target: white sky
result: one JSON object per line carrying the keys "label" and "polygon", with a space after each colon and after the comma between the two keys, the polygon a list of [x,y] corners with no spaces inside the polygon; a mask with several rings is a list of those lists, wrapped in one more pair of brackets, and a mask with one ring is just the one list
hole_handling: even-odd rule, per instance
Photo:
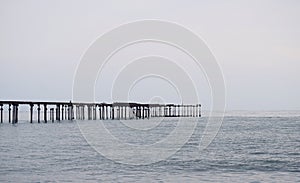
{"label": "white sky", "polygon": [[[68,0],[60,1],[56,0],[42,1],[36,0],[28,1],[0,0],[0,100],[54,100],[63,101],[72,99],[72,85],[74,73],[82,55],[89,46],[97,37],[121,24],[138,20],[149,19],[157,19],[175,22],[192,30],[205,41],[217,59],[223,71],[226,82],[227,98],[227,109],[232,110],[300,110],[300,1],[293,0],[279,1],[225,1],[181,1],[170,0],[160,1],[156,0],[146,1],[74,1]],[[143,91],[143,85],[139,85],[138,90]],[[98,98],[105,101],[105,95]]]}

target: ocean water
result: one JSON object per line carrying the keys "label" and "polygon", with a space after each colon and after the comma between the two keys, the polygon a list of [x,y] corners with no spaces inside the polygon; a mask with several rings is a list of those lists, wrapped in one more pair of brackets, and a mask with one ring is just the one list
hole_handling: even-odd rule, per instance
{"label": "ocean water", "polygon": [[[174,154],[166,159],[158,162],[146,165],[131,165],[123,164],[107,158],[96,151],[86,140],[81,133],[78,123],[83,123],[93,126],[101,121],[67,121],[30,124],[25,120],[15,125],[6,123],[0,124],[0,182],[197,182],[201,181],[206,182],[300,182],[300,111],[251,112],[243,111],[228,112],[216,137],[205,150],[199,152],[198,145],[203,133],[207,120],[205,116],[200,118],[191,138]],[[106,128],[115,136],[125,143],[140,145],[154,143],[166,137],[176,126],[177,122],[176,118],[166,118],[154,128],[140,131],[126,128],[121,122],[108,120],[103,122]],[[148,120],[135,120],[131,122],[147,126]],[[172,147],[172,143],[170,146],[162,147],[162,151]],[[122,149],[114,153],[122,155]],[[186,123],[194,119],[186,118]]]}

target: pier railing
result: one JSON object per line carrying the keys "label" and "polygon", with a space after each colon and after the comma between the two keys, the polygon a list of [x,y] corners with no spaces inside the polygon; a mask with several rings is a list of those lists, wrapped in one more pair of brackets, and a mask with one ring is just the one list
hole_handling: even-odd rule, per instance
{"label": "pier railing", "polygon": [[[4,114],[3,111],[6,104],[8,107],[8,123],[18,123],[19,119],[19,105],[27,105],[29,108],[29,122],[33,124],[33,118],[35,111],[37,114],[37,122],[39,123],[43,120],[46,124],[48,121],[75,120],[109,120],[120,119],[124,120],[129,119],[148,119],[152,117],[201,117],[201,104],[190,105],[164,104],[154,104],[132,103],[123,103],[119,102],[108,104],[110,103],[92,103],[60,102],[43,102],[21,101],[0,101],[0,122],[3,123],[3,118]],[[43,114],[43,119],[41,119],[41,111]]]}

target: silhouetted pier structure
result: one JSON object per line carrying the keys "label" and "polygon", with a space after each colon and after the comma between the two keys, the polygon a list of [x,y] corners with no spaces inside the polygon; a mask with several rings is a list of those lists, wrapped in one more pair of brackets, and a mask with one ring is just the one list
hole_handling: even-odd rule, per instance
{"label": "silhouetted pier structure", "polygon": [[[20,101],[0,101],[0,122],[3,123],[3,117],[4,115],[3,111],[6,104],[8,107],[8,123],[18,123],[19,117],[19,106],[24,105],[29,107],[29,122],[33,123],[33,119],[35,112],[37,116],[37,122],[39,123],[42,121],[46,123],[48,122],[48,120],[52,122],[56,121],[67,120],[109,120],[120,119],[124,120],[129,119],[148,119],[154,117],[201,117],[201,104],[190,105],[164,104],[153,104],[131,103],[123,103],[119,102],[108,104],[110,103],[88,103],[58,102],[42,102]],[[43,112],[43,121],[41,118],[41,112]]]}

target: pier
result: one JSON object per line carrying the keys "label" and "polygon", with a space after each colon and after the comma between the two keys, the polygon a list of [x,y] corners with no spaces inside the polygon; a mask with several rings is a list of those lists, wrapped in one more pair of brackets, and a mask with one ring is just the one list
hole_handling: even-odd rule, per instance
{"label": "pier", "polygon": [[[132,103],[127,103],[117,102],[109,104],[110,103],[92,103],[60,102],[43,102],[21,101],[0,101],[0,122],[3,123],[4,121],[4,106],[7,106],[8,112],[8,122],[13,124],[18,123],[19,119],[19,106],[23,105],[29,107],[29,122],[32,123],[34,122],[34,115],[36,115],[37,119],[35,122],[39,123],[42,122],[46,123],[51,122],[67,120],[112,120],[143,119],[147,119],[157,117],[201,117],[201,104],[188,105],[178,104],[154,104]],[[41,111],[43,114],[43,119],[41,119]]]}

